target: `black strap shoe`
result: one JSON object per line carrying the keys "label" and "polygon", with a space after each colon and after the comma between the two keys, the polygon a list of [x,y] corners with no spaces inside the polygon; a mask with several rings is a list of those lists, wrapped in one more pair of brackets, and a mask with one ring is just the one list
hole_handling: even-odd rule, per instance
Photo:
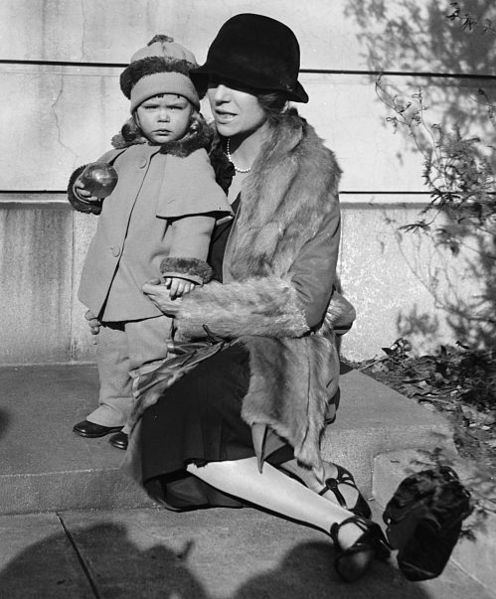
{"label": "black strap shoe", "polygon": [[124,427],[120,426],[114,427],[109,427],[101,425],[84,420],[74,425],[73,430],[75,433],[82,437],[89,438],[97,438],[102,437],[115,432],[119,431]]}
{"label": "black strap shoe", "polygon": [[[333,541],[335,548],[335,558],[334,565],[337,572],[344,581],[348,582],[352,582],[360,578],[368,570],[374,559],[385,560],[389,558],[391,549],[379,525],[367,519],[357,516],[352,516],[339,523],[334,523],[331,528],[330,535]],[[338,537],[341,527],[352,522],[363,531],[359,538],[349,547],[343,548]]]}
{"label": "black strap shoe", "polygon": [[115,434],[109,439],[109,443],[114,447],[122,450],[126,450],[128,445],[128,434],[121,431]]}
{"label": "black strap shoe", "polygon": [[[356,515],[364,518],[369,519],[371,515],[371,510],[367,502],[359,490],[351,473],[343,467],[336,464],[337,472],[336,478],[327,478],[324,482],[325,486],[319,493],[319,495],[323,495],[329,491],[333,493],[340,506],[350,511]],[[348,485],[358,492],[357,500],[354,506],[347,505],[346,501],[339,489],[339,485]]]}

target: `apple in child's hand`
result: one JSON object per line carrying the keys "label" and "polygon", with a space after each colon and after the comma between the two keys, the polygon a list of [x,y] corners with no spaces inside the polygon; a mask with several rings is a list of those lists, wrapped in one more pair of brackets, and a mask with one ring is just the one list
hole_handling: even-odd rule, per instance
{"label": "apple in child's hand", "polygon": [[88,164],[80,176],[81,183],[83,183],[85,190],[89,191],[92,195],[101,199],[106,197],[111,194],[117,183],[118,176],[114,168],[109,164],[102,162],[93,162],[95,163]]}

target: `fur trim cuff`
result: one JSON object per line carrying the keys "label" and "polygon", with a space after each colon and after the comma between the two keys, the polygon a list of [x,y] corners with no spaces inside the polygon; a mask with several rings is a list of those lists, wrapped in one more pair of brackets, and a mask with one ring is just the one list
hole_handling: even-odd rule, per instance
{"label": "fur trim cuff", "polygon": [[161,273],[163,277],[177,277],[186,279],[196,284],[201,285],[206,283],[212,279],[212,268],[203,260],[196,258],[166,257],[162,262],[160,267]]}
{"label": "fur trim cuff", "polygon": [[74,184],[86,167],[87,165],[80,166],[72,174],[69,180],[67,191],[68,195],[68,199],[74,209],[80,212],[98,215],[101,213],[102,207],[102,201],[100,200],[96,202],[89,202],[78,196],[74,189]]}
{"label": "fur trim cuff", "polygon": [[297,300],[297,292],[289,282],[276,277],[250,278],[244,281],[221,284],[214,282],[184,297],[179,313],[176,318],[177,330],[186,338],[205,337],[205,327],[215,335],[228,339],[234,339],[242,336],[253,335],[272,337],[299,337],[310,331]]}

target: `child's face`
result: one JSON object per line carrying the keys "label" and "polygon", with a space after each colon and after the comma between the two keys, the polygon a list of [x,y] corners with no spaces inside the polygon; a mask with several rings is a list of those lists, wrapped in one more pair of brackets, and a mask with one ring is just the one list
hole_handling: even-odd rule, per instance
{"label": "child's face", "polygon": [[138,125],[145,136],[149,141],[155,144],[161,144],[182,138],[188,130],[193,109],[192,105],[185,97],[174,94],[163,94],[148,99],[138,106],[135,117]]}

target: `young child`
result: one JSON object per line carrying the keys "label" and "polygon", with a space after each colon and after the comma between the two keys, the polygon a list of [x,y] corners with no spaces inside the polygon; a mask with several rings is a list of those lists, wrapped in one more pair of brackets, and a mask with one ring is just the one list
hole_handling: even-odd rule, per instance
{"label": "young child", "polygon": [[190,69],[198,65],[192,53],[166,36],[155,36],[146,47],[135,53],[120,78],[121,90],[130,99],[132,117],[113,140],[114,149],[103,155],[98,161],[111,165],[117,173],[117,183],[111,194],[102,200],[85,187],[84,166],[77,169],[70,179],[68,193],[70,202],[76,210],[100,215],[96,233],[90,245],[83,269],[78,298],[88,309],[86,317],[94,334],[98,333],[97,361],[100,383],[98,408],[73,427],[74,432],[83,437],[96,438],[112,433],[111,444],[122,449],[127,447],[127,421],[133,406],[131,370],[147,362],[165,358],[173,321],[160,312],[141,290],[143,283],[163,275],[173,297],[178,297],[209,280],[211,270],[206,262],[211,234],[216,220],[230,216],[231,210],[224,193],[217,183],[205,149],[209,141],[208,128],[199,113],[199,96],[188,74]]}

